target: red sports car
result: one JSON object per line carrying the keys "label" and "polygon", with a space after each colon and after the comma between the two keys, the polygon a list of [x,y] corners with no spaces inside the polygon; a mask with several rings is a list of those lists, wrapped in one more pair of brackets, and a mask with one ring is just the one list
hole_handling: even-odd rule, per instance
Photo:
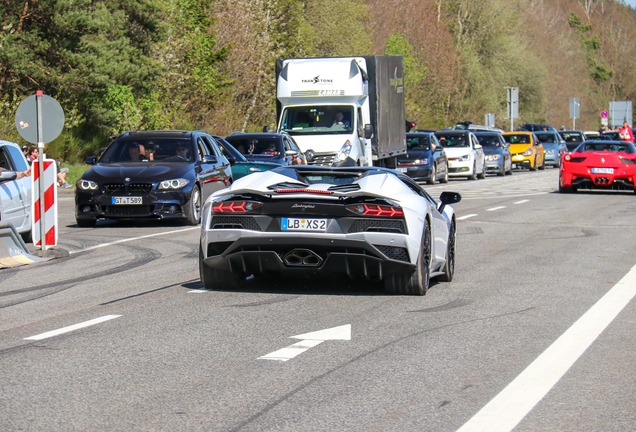
{"label": "red sports car", "polygon": [[585,141],[576,148],[572,154],[564,154],[559,174],[559,192],[564,193],[575,192],[579,189],[624,190],[631,190],[635,192],[634,183],[636,176],[636,148],[633,143],[620,141]]}

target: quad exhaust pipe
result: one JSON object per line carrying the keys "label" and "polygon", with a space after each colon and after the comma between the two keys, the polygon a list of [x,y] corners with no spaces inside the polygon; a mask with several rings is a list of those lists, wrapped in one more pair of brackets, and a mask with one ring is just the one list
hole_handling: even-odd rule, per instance
{"label": "quad exhaust pipe", "polygon": [[317,267],[322,264],[323,260],[319,255],[312,251],[307,249],[294,249],[285,255],[283,259],[286,265],[291,266]]}

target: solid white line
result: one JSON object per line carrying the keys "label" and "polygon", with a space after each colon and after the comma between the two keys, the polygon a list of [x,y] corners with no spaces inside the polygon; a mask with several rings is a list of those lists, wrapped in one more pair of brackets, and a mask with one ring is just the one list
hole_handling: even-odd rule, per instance
{"label": "solid white line", "polygon": [[122,315],[108,315],[102,317],[91,320],[59,329],[47,332],[37,335],[26,338],[23,340],[40,340],[63,334],[69,332],[82,328],[94,325],[110,320],[120,317]]}
{"label": "solid white line", "polygon": [[529,202],[529,200],[525,199],[527,200],[523,200],[513,203],[516,204],[521,204],[527,202]]}
{"label": "solid white line", "polygon": [[457,220],[464,220],[478,215],[476,214],[468,214],[470,215],[461,216],[463,217],[458,217]]}
{"label": "solid white line", "polygon": [[70,251],[69,250],[69,254],[79,253],[100,248],[114,245],[127,242],[148,238],[170,234],[183,232],[196,229],[200,229],[200,227],[190,227],[185,229],[175,230],[164,232],[151,234],[138,237],[130,238],[123,239],[107,243],[97,245],[78,250]]}
{"label": "solid white line", "polygon": [[551,389],[604,330],[636,295],[636,265],[624,277],[514,380],[456,432],[509,432],[518,424]]}
{"label": "solid white line", "polygon": [[487,209],[487,211],[494,211],[506,208],[506,206],[497,206],[499,207],[490,208],[492,209]]}

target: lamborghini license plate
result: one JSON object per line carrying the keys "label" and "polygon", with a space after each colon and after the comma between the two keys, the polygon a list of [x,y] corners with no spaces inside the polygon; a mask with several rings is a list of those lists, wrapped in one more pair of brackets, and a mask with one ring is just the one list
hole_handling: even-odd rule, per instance
{"label": "lamborghini license plate", "polygon": [[318,232],[325,232],[327,225],[327,219],[294,218],[282,218],[281,230],[288,230],[309,231]]}

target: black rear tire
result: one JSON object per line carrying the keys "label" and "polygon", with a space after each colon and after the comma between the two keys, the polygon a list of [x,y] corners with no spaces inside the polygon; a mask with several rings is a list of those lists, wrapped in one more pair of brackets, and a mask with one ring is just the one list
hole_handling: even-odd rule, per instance
{"label": "black rear tire", "polygon": [[199,270],[201,282],[204,288],[209,290],[220,289],[225,289],[232,290],[240,288],[241,283],[246,279],[236,274],[231,272],[214,269],[210,267],[203,262],[203,252],[200,246],[199,253]]}
{"label": "black rear tire", "polygon": [[444,272],[438,279],[444,282],[450,282],[453,280],[455,264],[455,252],[456,230],[455,223],[453,220],[449,234],[447,245],[446,261],[445,263]]}
{"label": "black rear tire", "polygon": [[384,277],[385,292],[393,294],[416,295],[425,295],[428,289],[430,280],[431,244],[431,230],[429,222],[426,220],[423,232],[416,268],[411,274],[405,274],[389,275]]}

